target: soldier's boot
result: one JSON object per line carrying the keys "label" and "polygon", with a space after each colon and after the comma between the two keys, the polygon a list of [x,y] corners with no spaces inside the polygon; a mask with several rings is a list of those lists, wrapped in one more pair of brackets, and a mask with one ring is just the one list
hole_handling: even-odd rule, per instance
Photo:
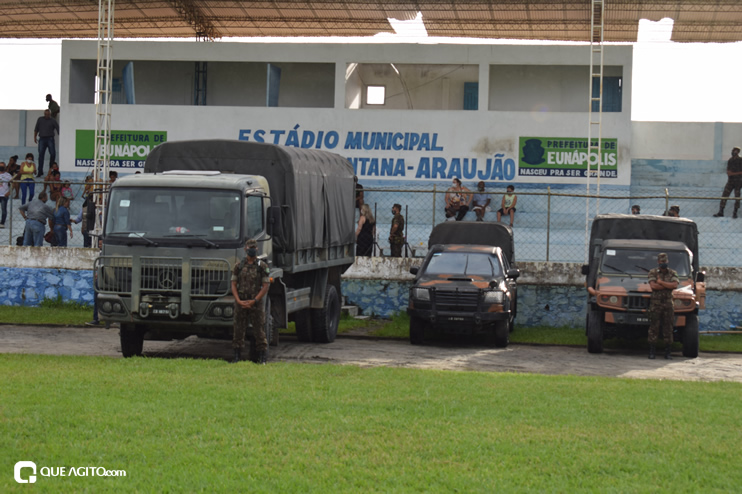
{"label": "soldier's boot", "polygon": [[733,219],[737,219],[738,217],[738,211],[735,209],[732,216]]}
{"label": "soldier's boot", "polygon": [[234,356],[232,361],[230,362],[233,363],[238,363],[241,359],[241,350],[237,348],[235,348],[234,351]]}
{"label": "soldier's boot", "polygon": [[649,359],[655,359],[656,355],[656,348],[654,344],[650,344],[649,349]]}
{"label": "soldier's boot", "polygon": [[264,365],[266,364],[267,356],[265,351],[259,351],[256,358],[255,363],[259,365]]}
{"label": "soldier's boot", "polygon": [[672,359],[671,352],[671,347],[670,345],[666,345],[665,350],[664,358],[668,360],[670,360]]}
{"label": "soldier's boot", "polygon": [[715,217],[722,217],[724,216],[724,212],[723,209],[720,209],[717,213],[712,216]]}

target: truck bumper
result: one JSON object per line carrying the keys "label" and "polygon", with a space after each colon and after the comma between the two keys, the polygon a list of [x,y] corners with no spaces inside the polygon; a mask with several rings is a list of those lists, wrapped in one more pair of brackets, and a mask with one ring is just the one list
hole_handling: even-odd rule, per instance
{"label": "truck bumper", "polygon": [[433,329],[443,332],[453,334],[475,334],[485,330],[492,326],[495,322],[502,321],[507,321],[511,316],[510,312],[483,312],[465,313],[449,311],[440,311],[411,308],[407,308],[407,312],[410,317],[415,317],[428,322]]}

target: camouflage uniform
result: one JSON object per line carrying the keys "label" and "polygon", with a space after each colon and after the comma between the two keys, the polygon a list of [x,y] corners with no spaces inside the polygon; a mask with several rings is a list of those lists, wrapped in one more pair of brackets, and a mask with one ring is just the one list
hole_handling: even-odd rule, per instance
{"label": "camouflage uniform", "polygon": [[396,233],[391,234],[389,239],[390,243],[391,257],[402,257],[402,250],[404,243],[404,237],[403,233],[404,229],[404,217],[399,213],[394,215],[392,222],[392,230],[395,224],[397,225]]}
{"label": "camouflage uniform", "polygon": [[[267,350],[267,341],[265,331],[265,297],[251,309],[245,309],[235,302],[233,348],[238,349],[244,348],[244,339],[248,324],[252,324],[256,352],[263,352]],[[256,263],[250,264],[244,258],[233,270],[232,280],[237,282],[237,288],[240,299],[244,301],[255,299],[261,290],[263,283],[270,283],[269,268],[265,262],[256,259]]]}
{"label": "camouflage uniform", "polygon": [[[660,329],[662,330],[664,341],[668,345],[673,342],[674,311],[673,306],[672,289],[661,289],[652,291],[648,313],[650,324],[648,335],[648,342],[653,346],[657,341]],[[680,282],[676,271],[668,268],[664,274],[660,268],[652,268],[648,274],[648,281]]]}

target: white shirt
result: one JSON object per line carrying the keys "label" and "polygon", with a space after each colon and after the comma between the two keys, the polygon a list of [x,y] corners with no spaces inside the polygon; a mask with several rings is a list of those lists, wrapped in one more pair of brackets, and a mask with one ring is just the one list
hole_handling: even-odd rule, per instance
{"label": "white shirt", "polygon": [[9,185],[8,183],[12,180],[12,176],[6,172],[2,172],[4,173],[0,173],[0,197],[5,197],[9,190]]}

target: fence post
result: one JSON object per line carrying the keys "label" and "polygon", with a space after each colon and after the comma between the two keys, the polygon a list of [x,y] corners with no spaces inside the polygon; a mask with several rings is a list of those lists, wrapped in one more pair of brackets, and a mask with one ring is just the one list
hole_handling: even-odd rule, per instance
{"label": "fence post", "polygon": [[8,226],[9,230],[9,234],[8,245],[13,247],[13,196],[14,198],[13,183],[11,182],[7,184],[10,189],[10,194],[8,198],[7,205],[6,203],[8,214],[8,218],[5,220],[10,222]]}
{"label": "fence post", "polygon": [[668,188],[665,188],[665,212],[668,212],[669,210],[669,192]]}
{"label": "fence post", "polygon": [[435,183],[433,186],[433,205],[432,210],[433,208],[432,223],[432,227],[434,228],[436,224],[435,219],[436,221],[436,202],[437,186]]}
{"label": "fence post", "polygon": [[550,203],[551,201],[550,186],[547,186],[547,218],[546,241],[546,262],[549,262],[550,234]]}

